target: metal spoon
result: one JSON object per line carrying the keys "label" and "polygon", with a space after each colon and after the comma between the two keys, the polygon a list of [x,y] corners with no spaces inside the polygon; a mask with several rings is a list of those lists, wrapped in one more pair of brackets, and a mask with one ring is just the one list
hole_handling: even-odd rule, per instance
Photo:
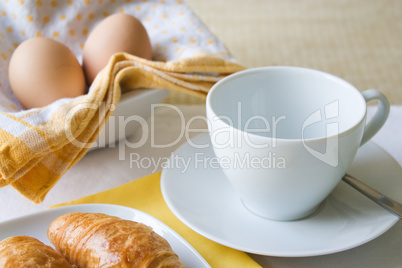
{"label": "metal spoon", "polygon": [[402,204],[399,203],[375,190],[362,182],[350,175],[346,174],[343,178],[343,182],[344,181],[363,194],[379,205],[397,216],[401,219],[402,219]]}

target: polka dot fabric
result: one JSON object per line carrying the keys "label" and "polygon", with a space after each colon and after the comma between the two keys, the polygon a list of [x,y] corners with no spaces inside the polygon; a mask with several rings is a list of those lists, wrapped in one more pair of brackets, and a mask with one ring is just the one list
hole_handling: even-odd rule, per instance
{"label": "polka dot fabric", "polygon": [[[41,203],[48,192],[65,172],[83,157],[97,137],[118,103],[121,92],[120,86],[133,90],[137,88],[166,88],[204,97],[212,85],[224,76],[245,68],[234,62],[222,43],[205,27],[182,1],[172,0],[40,0],[0,0],[0,187],[10,185],[34,203]],[[61,99],[43,108],[23,110],[11,90],[8,80],[8,67],[11,56],[17,46],[26,39],[38,36],[48,37],[63,43],[71,49],[81,64],[84,44],[88,36],[98,23],[108,16],[119,12],[127,13],[134,16],[142,22],[148,33],[152,44],[154,59],[150,61],[124,53],[113,55],[108,64],[97,76],[86,94],[73,99]]]}
{"label": "polka dot fabric", "polygon": [[25,40],[37,36],[42,36],[54,39],[68,46],[77,57],[81,64],[82,58],[82,52],[85,41],[93,28],[104,18],[114,13],[123,12],[134,16],[142,22],[150,37],[155,61],[171,61],[193,56],[195,52],[206,51],[227,59],[233,60],[222,43],[203,25],[183,1],[171,0],[141,0],[137,1],[131,0],[31,0],[0,0],[0,89],[2,96],[0,94],[0,104],[3,110],[17,110],[21,108],[13,95],[9,86],[7,72],[9,61],[13,52],[18,45]]}

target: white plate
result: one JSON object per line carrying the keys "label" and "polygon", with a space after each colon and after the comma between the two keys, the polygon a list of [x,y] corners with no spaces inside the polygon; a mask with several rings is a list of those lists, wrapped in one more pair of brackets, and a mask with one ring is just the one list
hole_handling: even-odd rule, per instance
{"label": "white plate", "polygon": [[166,225],[153,217],[143,212],[130,208],[122,206],[103,204],[85,204],[81,205],[67,206],[53,209],[4,222],[0,224],[0,240],[11,236],[24,235],[34,237],[46,244],[52,246],[47,237],[47,229],[51,222],[57,217],[70,212],[92,212],[103,213],[114,216],[143,223],[153,228],[153,230],[168,241],[175,253],[179,255],[180,260],[188,267],[210,267],[197,251],[181,237]]}
{"label": "white plate", "polygon": [[[240,199],[227,181],[214,158],[213,149],[209,146],[204,149],[197,149],[193,145],[209,145],[210,140],[208,134],[202,134],[191,140],[192,145],[186,143],[173,153],[162,173],[161,186],[163,196],[169,207],[177,217],[193,230],[206,237],[223,245],[247,252],[264,255],[294,257],[323,255],[343,251],[363,244],[388,231],[399,219],[380,207],[342,181],[314,214],[301,220],[284,222],[265,219],[250,212],[243,206]],[[356,158],[348,172],[397,201],[402,202],[402,174],[400,165],[380,147],[371,142],[360,148]]]}

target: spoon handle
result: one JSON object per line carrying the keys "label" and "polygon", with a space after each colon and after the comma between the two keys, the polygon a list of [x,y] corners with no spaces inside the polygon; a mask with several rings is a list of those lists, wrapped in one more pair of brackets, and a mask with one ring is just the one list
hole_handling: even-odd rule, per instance
{"label": "spoon handle", "polygon": [[344,181],[363,194],[379,205],[397,216],[401,219],[402,219],[402,205],[394,200],[380,193],[362,182],[355,178],[347,174],[346,173],[342,180]]}

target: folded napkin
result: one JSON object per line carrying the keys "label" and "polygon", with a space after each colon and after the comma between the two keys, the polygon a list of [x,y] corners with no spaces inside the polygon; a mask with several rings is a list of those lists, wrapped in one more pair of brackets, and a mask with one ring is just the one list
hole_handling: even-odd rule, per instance
{"label": "folded napkin", "polygon": [[[240,65],[235,63],[223,46],[202,24],[186,5],[180,1],[159,1],[153,0],[139,1],[1,1],[0,6],[0,168],[0,187],[11,185],[32,202],[39,203],[43,201],[47,193],[64,173],[83,157],[98,136],[118,102],[122,90],[133,90],[137,88],[166,88],[186,92],[198,96],[205,96],[211,86],[224,76],[244,68]],[[112,57],[107,65],[98,75],[89,89],[88,94],[72,99],[62,99],[40,109],[23,110],[11,90],[8,80],[7,71],[10,57],[15,48],[23,41],[34,36],[43,36],[54,39],[68,46],[81,62],[83,45],[90,31],[105,17],[116,12],[124,12],[140,19],[146,28],[150,37],[154,55],[153,61],[149,61],[127,54],[117,54]]]}
{"label": "folded napkin", "polygon": [[160,220],[173,229],[195,248],[212,267],[227,268],[240,267],[245,268],[260,267],[252,258],[245,253],[216,243],[196,233],[181,222],[169,209],[163,199],[160,186],[160,172],[158,172],[107,191],[96,194],[58,205],[55,207],[70,205],[89,203],[105,203],[125,206],[137,209],[149,214]]}

